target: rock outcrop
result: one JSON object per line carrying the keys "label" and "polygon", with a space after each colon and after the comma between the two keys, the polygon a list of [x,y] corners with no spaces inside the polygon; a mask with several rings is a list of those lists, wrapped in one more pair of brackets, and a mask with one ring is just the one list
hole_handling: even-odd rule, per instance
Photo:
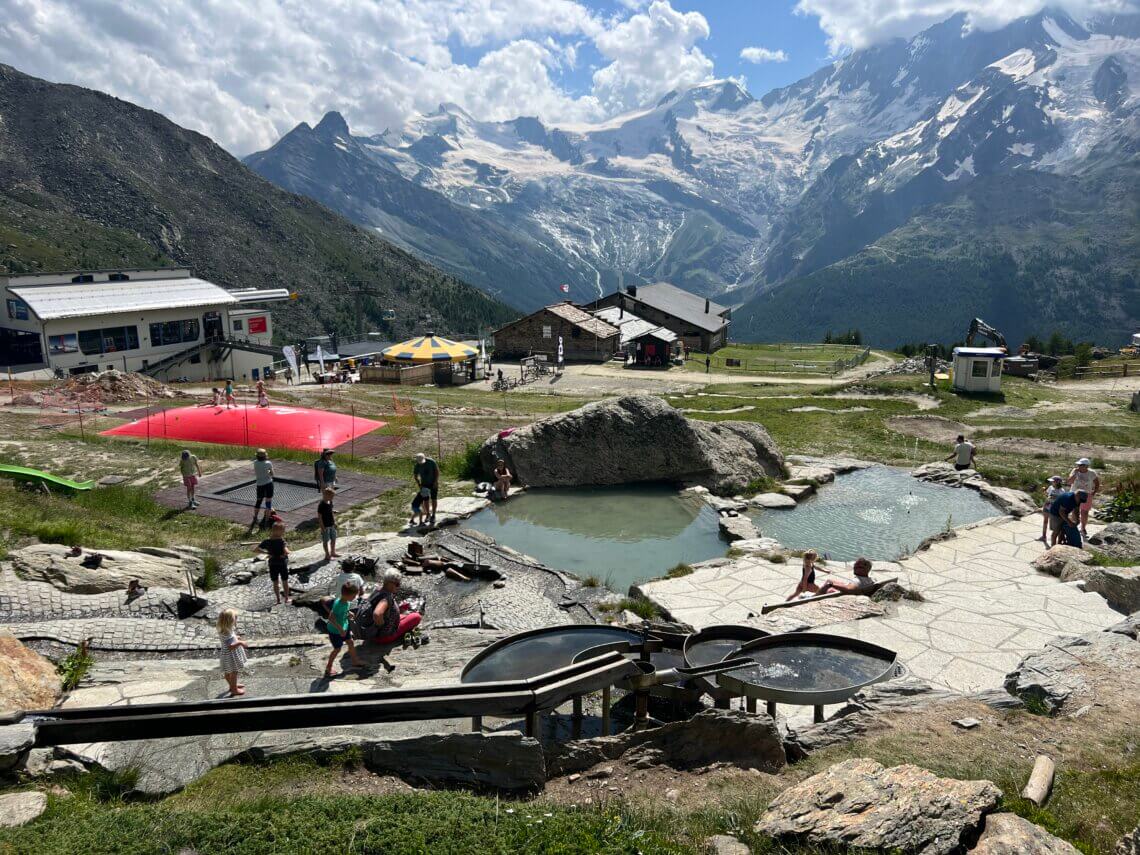
{"label": "rock outcrop", "polygon": [[1114,850],[1114,855],[1140,855],[1140,824],[1133,831],[1123,837],[1118,841]]}
{"label": "rock outcrop", "polygon": [[974,848],[970,850],[973,855],[1078,855],[1078,850],[1067,842],[1051,834],[1040,827],[1012,813],[994,813],[986,818],[983,832]]}
{"label": "rock outcrop", "polygon": [[23,765],[34,745],[36,731],[32,724],[20,723],[0,727],[0,774],[6,773]]}
{"label": "rock outcrop", "polygon": [[1020,517],[1040,512],[1040,508],[1028,494],[1019,490],[994,485],[985,480],[979,473],[972,469],[956,470],[949,462],[937,461],[919,467],[910,473],[921,480],[973,489],[997,506],[1005,514]]}
{"label": "rock outcrop", "polygon": [[58,544],[37,544],[14,551],[11,555],[13,569],[19,577],[27,580],[46,582],[65,592],[79,594],[94,594],[126,590],[130,580],[138,579],[143,587],[186,588],[186,570],[190,571],[196,580],[200,580],[204,570],[201,558],[171,550],[154,548],[141,551],[98,550],[102,557],[97,563],[90,558],[94,551],[86,548],[80,556],[70,556],[70,547]]}
{"label": "rock outcrop", "polygon": [[640,482],[665,481],[698,484],[720,494],[738,493],[755,479],[784,476],[783,457],[771,437],[760,424],[734,421],[706,422],[691,420],[661,399],[651,396],[630,396],[593,403],[487,439],[480,452],[480,461],[488,477],[496,458],[504,459],[519,481],[531,487],[611,485]]}
{"label": "rock outcrop", "polygon": [[777,772],[785,765],[786,760],[780,734],[774,721],[765,714],[749,714],[741,711],[705,710],[685,721],[671,722],[655,729],[557,744],[551,748],[547,758],[547,772],[552,776],[579,772],[603,762],[621,758],[632,766],[666,765],[678,769],[691,769],[722,762],[766,772]]}
{"label": "rock outcrop", "polygon": [[1076,547],[1060,544],[1049,548],[1031,562],[1033,567],[1039,571],[1058,578],[1066,574],[1072,576],[1073,572],[1070,565],[1084,566],[1089,564],[1093,558],[1091,553]]}
{"label": "rock outcrop", "polygon": [[55,667],[49,660],[27,647],[19,640],[7,632],[0,632],[0,710],[46,709],[54,705],[60,694],[60,681]]}
{"label": "rock outcrop", "polygon": [[887,768],[868,757],[843,761],[782,792],[772,802],[756,826],[756,830],[778,838],[791,838],[818,845],[914,852],[926,855],[948,855],[961,847],[964,839],[976,830],[984,816],[996,807],[1002,792],[990,781],[964,781],[942,778],[911,764]]}
{"label": "rock outcrop", "polygon": [[1008,692],[1022,699],[1030,710],[1037,709],[1050,715],[1069,714],[1096,700],[1098,682],[1109,686],[1130,685],[1140,679],[1140,644],[1126,634],[1110,631],[1053,639],[1043,648],[1024,657],[1014,671],[1007,675],[1004,685]]}
{"label": "rock outcrop", "polygon": [[1088,543],[1097,550],[1120,560],[1140,563],[1140,523],[1113,522],[1107,525],[1104,529],[1088,538]]}
{"label": "rock outcrop", "polygon": [[1095,592],[1103,596],[1111,607],[1127,615],[1140,610],[1140,566],[1135,567],[1095,567],[1090,569],[1085,578],[1085,590]]}

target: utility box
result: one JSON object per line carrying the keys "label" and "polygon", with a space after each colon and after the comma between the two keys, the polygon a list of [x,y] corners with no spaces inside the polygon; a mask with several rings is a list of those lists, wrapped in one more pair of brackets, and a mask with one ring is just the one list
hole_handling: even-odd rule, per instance
{"label": "utility box", "polygon": [[1008,356],[1003,348],[988,348],[958,347],[953,349],[952,384],[954,389],[970,392],[1000,392],[1003,360]]}

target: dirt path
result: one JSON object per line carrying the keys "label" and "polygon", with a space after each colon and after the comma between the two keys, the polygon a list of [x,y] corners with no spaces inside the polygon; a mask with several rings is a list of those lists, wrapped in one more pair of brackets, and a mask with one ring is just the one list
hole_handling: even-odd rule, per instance
{"label": "dirt path", "polygon": [[1094,456],[1109,460],[1128,462],[1140,462],[1140,448],[1091,444],[1079,444],[1019,436],[987,437],[985,428],[977,428],[938,416],[927,415],[923,416],[895,416],[887,419],[886,424],[892,430],[905,435],[942,443],[952,443],[960,433],[975,437],[980,450],[987,448],[1025,455],[1044,454],[1075,457]]}

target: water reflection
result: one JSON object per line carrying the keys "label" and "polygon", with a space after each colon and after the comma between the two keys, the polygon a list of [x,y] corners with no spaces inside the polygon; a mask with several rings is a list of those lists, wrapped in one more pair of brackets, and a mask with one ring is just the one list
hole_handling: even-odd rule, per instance
{"label": "water reflection", "polygon": [[751,683],[771,688],[810,691],[831,691],[864,684],[880,677],[891,664],[890,660],[869,654],[819,643],[799,643],[794,646],[778,646],[749,651],[745,654],[757,663],[753,666],[731,672],[733,676]]}
{"label": "water reflection", "polygon": [[469,683],[525,679],[571,664],[578,653],[595,646],[625,640],[637,640],[637,635],[616,628],[583,626],[571,628],[555,628],[544,634],[519,638],[491,652],[463,675],[462,682]]}

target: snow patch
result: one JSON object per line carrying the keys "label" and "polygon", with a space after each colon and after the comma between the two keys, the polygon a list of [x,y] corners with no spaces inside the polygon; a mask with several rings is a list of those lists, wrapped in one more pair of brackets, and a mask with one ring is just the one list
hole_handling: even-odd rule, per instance
{"label": "snow patch", "polygon": [[1019,81],[1031,75],[1036,70],[1036,56],[1029,48],[1022,48],[993,63],[988,67],[997,69],[1014,80]]}
{"label": "snow patch", "polygon": [[972,155],[966,157],[963,161],[957,163],[957,168],[949,175],[943,176],[945,181],[954,181],[958,180],[965,174],[972,176],[976,175]]}
{"label": "snow patch", "polygon": [[1032,157],[1035,150],[1035,145],[1031,143],[1016,143],[1008,147],[1007,151],[1011,154],[1016,155],[1020,155],[1028,157]]}

